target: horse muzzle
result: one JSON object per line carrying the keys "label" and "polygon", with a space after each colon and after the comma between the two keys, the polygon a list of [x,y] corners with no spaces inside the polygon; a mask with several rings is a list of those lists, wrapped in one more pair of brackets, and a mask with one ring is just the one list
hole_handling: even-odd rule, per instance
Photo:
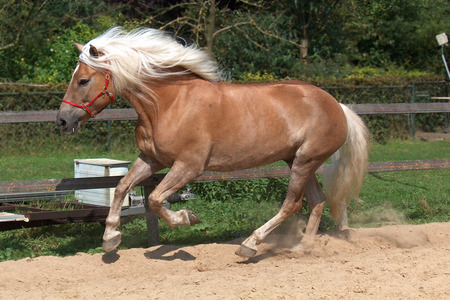
{"label": "horse muzzle", "polygon": [[78,116],[71,114],[64,113],[63,111],[59,111],[56,118],[56,124],[63,133],[69,135],[77,133],[80,127],[81,123],[79,120]]}

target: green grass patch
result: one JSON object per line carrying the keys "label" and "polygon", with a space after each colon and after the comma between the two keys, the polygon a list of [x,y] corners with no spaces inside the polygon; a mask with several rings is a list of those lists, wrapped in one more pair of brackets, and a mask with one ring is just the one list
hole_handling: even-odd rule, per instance
{"label": "green grass patch", "polygon": [[[380,225],[389,224],[389,222],[417,224],[423,223],[449,221],[450,219],[450,185],[448,184],[450,176],[450,169],[443,169],[441,170],[431,170],[375,173],[369,174],[364,182],[360,197],[363,202],[358,204],[354,212],[352,212],[350,217],[355,226],[367,224],[371,227],[373,222],[369,214],[375,215],[379,218],[384,218],[386,222],[378,221]],[[365,220],[364,214],[368,218]]]}
{"label": "green grass patch", "polygon": [[446,141],[435,141],[431,142],[415,140],[407,140],[403,141],[392,141],[384,145],[376,143],[372,143],[369,160],[373,162],[378,161],[387,161],[410,160],[421,160],[450,158],[450,142]]}
{"label": "green grass patch", "polygon": [[35,257],[44,255],[61,256],[74,255],[79,252],[94,253],[101,251],[102,236],[104,227],[97,223],[95,224],[69,224],[49,226],[25,229],[20,229],[2,232],[0,239],[0,261],[9,260],[16,260],[28,257]]}
{"label": "green grass patch", "polygon": [[2,171],[0,174],[0,181],[25,180],[51,179],[70,178],[74,178],[74,159],[101,158],[108,158],[122,160],[135,161],[139,154],[138,150],[130,150],[126,151],[116,150],[111,151],[101,150],[95,148],[83,147],[78,151],[64,151],[63,149],[50,152],[41,152],[33,154],[24,154],[18,153],[14,155],[6,155],[0,157],[0,164]]}

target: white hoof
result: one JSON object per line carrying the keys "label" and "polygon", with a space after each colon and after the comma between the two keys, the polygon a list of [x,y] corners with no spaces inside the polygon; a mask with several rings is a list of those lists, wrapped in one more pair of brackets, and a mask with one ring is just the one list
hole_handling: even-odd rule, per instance
{"label": "white hoof", "polygon": [[121,241],[121,233],[118,231],[114,231],[108,238],[104,238],[103,244],[102,248],[104,252],[110,252],[112,251],[120,245]]}
{"label": "white hoof", "polygon": [[235,254],[242,257],[247,258],[249,258],[254,257],[257,252],[257,249],[253,249],[249,247],[242,244],[241,244],[239,248],[236,250]]}

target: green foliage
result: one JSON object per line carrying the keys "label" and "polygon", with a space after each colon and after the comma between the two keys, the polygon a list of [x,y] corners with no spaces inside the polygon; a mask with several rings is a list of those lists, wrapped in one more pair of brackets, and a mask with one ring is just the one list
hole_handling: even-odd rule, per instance
{"label": "green foliage", "polygon": [[95,37],[98,34],[93,32],[90,27],[81,23],[77,23],[76,25],[62,34],[54,36],[50,39],[48,47],[42,50],[42,59],[35,63],[36,66],[33,80],[34,82],[49,83],[68,82],[72,71],[78,59],[79,52],[74,46],[71,41],[76,41],[80,43],[86,42]]}
{"label": "green foliage", "polygon": [[345,52],[349,53],[349,58],[359,65],[385,66],[393,63],[399,66],[437,70],[442,68],[442,63],[439,59],[435,35],[441,32],[448,32],[450,28],[448,16],[450,11],[449,1],[443,0],[432,1],[424,0],[417,0],[413,1],[407,0],[385,0],[369,1],[349,0],[346,8],[349,17],[343,29],[351,40],[349,49]]}
{"label": "green foliage", "polygon": [[[73,56],[73,49],[71,45],[71,37],[78,39],[76,34],[89,34],[85,37],[97,35],[112,25],[118,16],[110,11],[108,4],[100,0],[68,1],[7,1],[0,10],[0,25],[2,29],[0,36],[0,57],[2,64],[0,71],[0,81],[14,81],[43,83],[48,82],[63,82],[70,79],[70,72],[74,68],[74,64],[69,65],[68,61],[75,62],[77,55]],[[12,46],[6,45],[12,42]]]}
{"label": "green foliage", "polygon": [[[210,24],[210,1],[176,1],[177,5],[158,0],[149,6],[137,2],[89,0],[80,2],[81,1],[9,1],[0,11],[2,33],[0,39],[0,56],[2,63],[0,81],[16,81],[46,83],[51,82],[68,82],[77,53],[70,44],[71,40],[85,42],[115,24],[121,24],[127,27],[148,26],[168,30],[188,41],[204,46],[211,42],[207,32],[212,31],[212,52],[225,71],[230,72],[234,79],[240,78],[246,73],[268,73],[280,78],[317,78],[321,77],[344,78],[351,74],[354,67],[360,68],[352,76],[373,76],[371,68],[386,69],[397,68],[426,71],[442,75],[444,70],[435,39],[436,34],[450,31],[448,19],[450,8],[449,2],[444,0],[394,0],[362,1],[358,0],[284,1],[250,1],[240,2],[216,1],[215,23]],[[300,57],[305,48],[309,51],[306,58]]]}
{"label": "green foliage", "polygon": [[[285,42],[262,33],[255,27],[250,25],[246,25],[225,32],[217,36],[214,41],[214,55],[221,65],[224,70],[231,72],[233,78],[239,78],[245,73],[270,73],[277,77],[282,78],[293,75],[291,71],[293,65],[300,61],[300,54],[299,50],[295,45]],[[237,11],[222,20],[224,27],[230,26],[234,23],[246,23],[254,21],[267,31],[283,39],[296,41],[296,31],[286,31],[283,29],[292,27],[291,21],[283,14],[278,15],[276,21],[273,19],[273,15],[268,9],[254,14],[242,14]]]}
{"label": "green foliage", "polygon": [[86,43],[100,34],[105,30],[113,26],[115,21],[111,18],[103,17],[96,20],[96,26],[94,27],[78,21],[74,26],[57,35],[52,36],[48,40],[48,46],[41,50],[41,59],[35,62],[35,67],[31,76],[33,76],[32,81],[39,83],[51,83],[55,84],[61,82],[69,82],[70,80],[71,74],[78,60],[79,52],[73,44],[72,41],[82,44]]}
{"label": "green foliage", "polygon": [[241,77],[240,82],[249,84],[250,83],[264,83],[278,81],[279,79],[275,76],[272,74],[264,72],[257,72],[254,74],[250,72],[245,72]]}
{"label": "green foliage", "polygon": [[227,201],[214,200],[206,201],[199,196],[198,199],[184,203],[175,205],[170,209],[177,210],[186,207],[195,212],[198,217],[202,220],[201,224],[196,225],[191,228],[187,227],[169,228],[169,226],[163,222],[160,223],[162,243],[172,243],[175,239],[177,244],[195,244],[202,243],[221,242],[245,236],[263,224],[276,214],[278,207],[277,203],[268,201],[256,202],[238,198],[234,198]]}
{"label": "green foliage", "polygon": [[202,199],[206,201],[220,201],[225,202],[233,199],[250,200],[258,202],[267,201],[279,201],[284,199],[287,186],[287,179],[275,179],[262,179],[247,181],[229,181],[206,183],[199,183],[191,185],[191,190]]}

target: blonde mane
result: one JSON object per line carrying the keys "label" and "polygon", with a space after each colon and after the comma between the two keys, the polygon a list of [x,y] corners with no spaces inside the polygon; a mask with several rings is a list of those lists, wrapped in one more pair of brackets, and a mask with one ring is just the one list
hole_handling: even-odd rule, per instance
{"label": "blonde mane", "polygon": [[[149,28],[139,28],[126,33],[122,27],[115,27],[110,29],[102,35],[92,40],[85,45],[79,57],[80,61],[97,70],[104,71],[109,70],[111,74],[111,79],[118,94],[122,94],[126,90],[152,93],[144,83],[155,79],[159,79],[174,75],[193,73],[207,80],[214,82],[220,82],[217,65],[206,52],[194,45],[184,46],[177,42],[174,37],[162,31]],[[96,57],[89,55],[90,45],[94,46],[102,56]],[[181,67],[186,71],[172,71],[176,67]]]}

